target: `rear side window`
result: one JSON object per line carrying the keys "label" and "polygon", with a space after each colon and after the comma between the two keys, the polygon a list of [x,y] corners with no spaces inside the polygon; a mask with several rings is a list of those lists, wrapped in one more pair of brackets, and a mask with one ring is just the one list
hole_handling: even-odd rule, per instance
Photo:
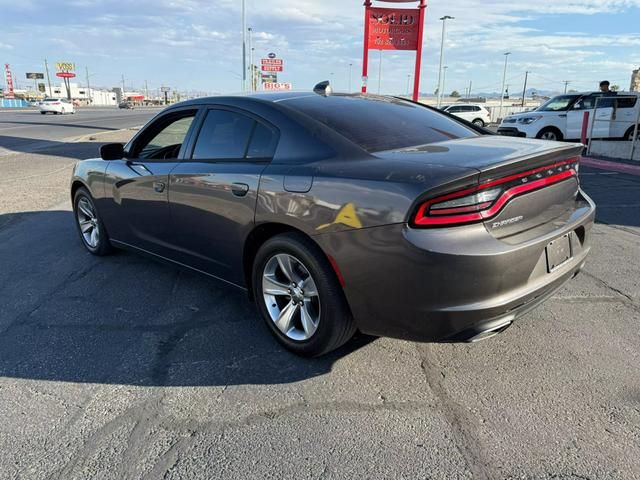
{"label": "rear side window", "polygon": [[631,108],[635,107],[636,103],[637,103],[638,97],[634,96],[630,97],[621,97],[616,99],[617,108]]}
{"label": "rear side window", "polygon": [[235,112],[219,109],[213,109],[208,112],[198,135],[192,156],[195,160],[241,160],[247,158],[269,158],[273,156],[277,140],[275,133],[268,127],[248,116]]}
{"label": "rear side window", "polygon": [[283,101],[281,104],[302,112],[342,135],[368,152],[376,152],[404,148],[455,139],[479,136],[478,133],[439,112],[417,104],[393,98],[355,95],[335,95],[324,97],[316,94]]}
{"label": "rear side window", "polygon": [[255,121],[248,117],[234,112],[223,110],[210,110],[207,114],[197,139],[192,157],[194,159],[243,159],[245,155]]}

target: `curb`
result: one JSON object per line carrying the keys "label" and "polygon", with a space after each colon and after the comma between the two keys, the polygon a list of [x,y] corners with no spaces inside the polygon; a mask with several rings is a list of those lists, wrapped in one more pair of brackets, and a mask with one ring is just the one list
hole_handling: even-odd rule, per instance
{"label": "curb", "polygon": [[580,164],[589,167],[623,173],[635,176],[640,176],[640,165],[632,165],[624,163],[604,160],[588,157],[582,157],[580,160]]}
{"label": "curb", "polygon": [[79,137],[69,137],[62,140],[65,142],[76,143],[88,140],[94,140],[98,137],[102,135],[110,134],[118,132],[122,132],[134,130],[138,130],[143,127],[141,126],[137,126],[120,129],[103,131],[89,134],[83,135]]}

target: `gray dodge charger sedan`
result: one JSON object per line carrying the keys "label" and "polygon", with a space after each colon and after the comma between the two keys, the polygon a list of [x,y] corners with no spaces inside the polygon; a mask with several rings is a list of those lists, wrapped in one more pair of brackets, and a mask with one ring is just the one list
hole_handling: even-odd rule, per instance
{"label": "gray dodge charger sedan", "polygon": [[104,255],[113,247],[130,249],[186,267],[247,290],[276,339],[293,352],[308,356],[321,355],[347,342],[355,332],[421,341],[475,341],[499,333],[579,272],[589,251],[595,205],[580,189],[578,175],[580,145],[497,136],[446,114],[407,100],[372,95],[330,94],[327,89],[309,93],[283,93],[204,98],[180,103],[161,111],[127,144],[102,145],[99,158],[77,162],[71,183],[74,214],[83,244],[93,254]]}

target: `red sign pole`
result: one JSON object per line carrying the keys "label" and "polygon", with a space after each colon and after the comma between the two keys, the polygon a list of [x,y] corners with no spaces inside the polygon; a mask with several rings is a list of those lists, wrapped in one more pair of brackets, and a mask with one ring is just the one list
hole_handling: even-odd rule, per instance
{"label": "red sign pole", "polygon": [[369,31],[369,10],[372,4],[370,0],[365,0],[364,4],[365,8],[364,23],[364,47],[363,60],[362,81],[362,85],[361,92],[366,94],[367,88],[368,64],[368,53]]}
{"label": "red sign pole", "polygon": [[424,20],[426,8],[426,0],[420,0],[419,9],[418,41],[416,56],[415,69],[414,76],[413,101],[418,101],[419,94],[420,76],[421,62],[422,50],[423,36]]}

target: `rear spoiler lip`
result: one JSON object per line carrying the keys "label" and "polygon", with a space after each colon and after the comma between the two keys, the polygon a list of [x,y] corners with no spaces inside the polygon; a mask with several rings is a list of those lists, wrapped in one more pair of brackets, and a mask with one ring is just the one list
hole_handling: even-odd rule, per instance
{"label": "rear spoiler lip", "polygon": [[480,168],[480,183],[511,175],[526,170],[575,158],[580,159],[583,149],[582,144],[568,144],[568,145],[529,155],[525,155],[508,160],[504,162],[495,164],[485,169]]}

